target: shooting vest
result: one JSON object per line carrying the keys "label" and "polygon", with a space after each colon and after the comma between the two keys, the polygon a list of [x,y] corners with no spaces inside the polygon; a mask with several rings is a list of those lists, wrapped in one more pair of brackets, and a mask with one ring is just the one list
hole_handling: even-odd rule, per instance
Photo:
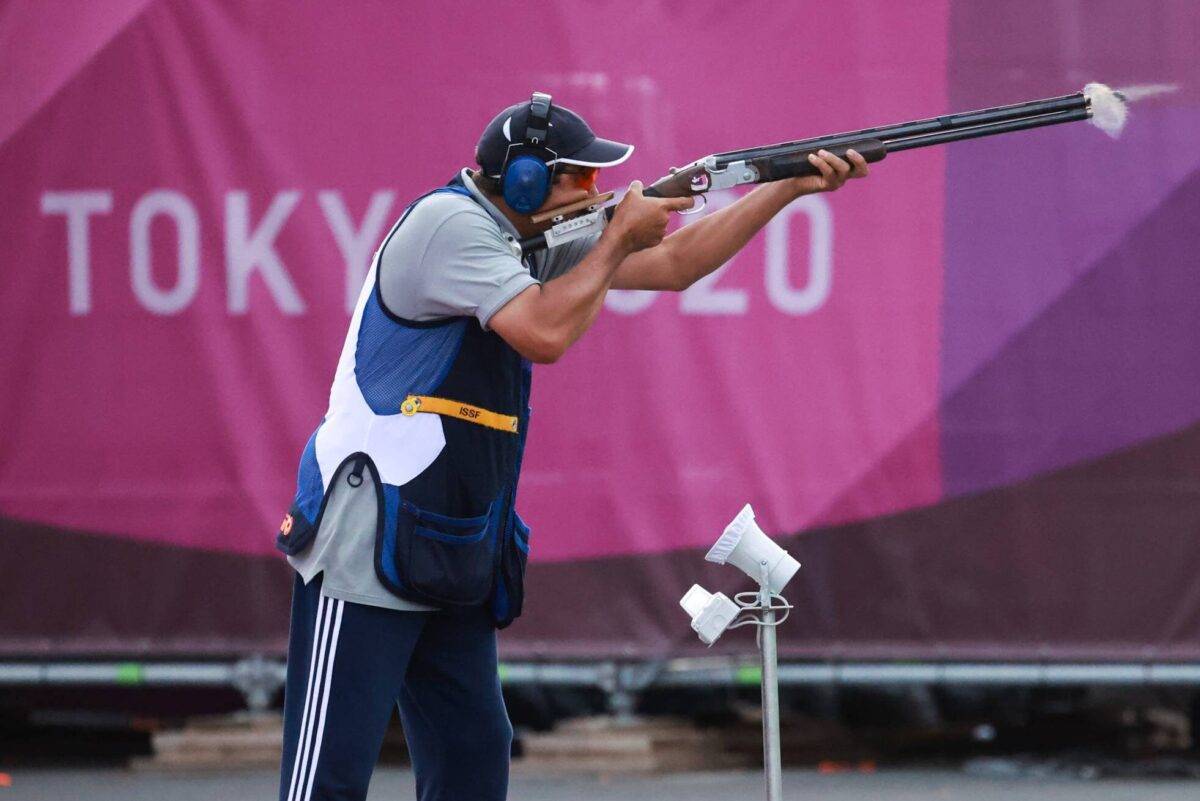
{"label": "shooting vest", "polygon": [[380,478],[373,567],[381,583],[398,597],[439,607],[489,605],[497,626],[504,627],[520,614],[529,530],[515,513],[514,503],[528,420],[531,366],[499,336],[466,316],[421,323],[397,317],[383,306],[378,275],[381,253],[417,203],[435,192],[455,192],[474,200],[459,179],[411,203],[375,254],[351,321],[334,378],[328,412],[306,445],[300,461],[297,492],[276,541],[279,549],[292,556],[309,547],[318,529],[332,479],[348,461],[354,465],[348,480],[361,482],[368,463]]}

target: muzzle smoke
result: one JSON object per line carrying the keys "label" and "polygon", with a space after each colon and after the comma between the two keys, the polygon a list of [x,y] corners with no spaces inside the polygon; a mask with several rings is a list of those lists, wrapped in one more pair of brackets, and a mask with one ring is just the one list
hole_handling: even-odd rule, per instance
{"label": "muzzle smoke", "polygon": [[1128,104],[1148,98],[1177,91],[1179,87],[1173,84],[1151,84],[1130,86],[1114,90],[1104,84],[1091,83],[1083,88],[1090,101],[1092,114],[1090,122],[1114,138],[1118,138],[1128,118]]}

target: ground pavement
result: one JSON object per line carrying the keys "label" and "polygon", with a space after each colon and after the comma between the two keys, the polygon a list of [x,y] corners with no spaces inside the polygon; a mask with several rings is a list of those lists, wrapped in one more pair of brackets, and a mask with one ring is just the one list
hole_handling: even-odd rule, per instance
{"label": "ground pavement", "polygon": [[[824,775],[813,771],[788,771],[783,781],[786,799],[819,799],[826,801],[1022,801],[1194,801],[1200,797],[1200,781],[1118,779],[1091,781],[1062,778],[1003,778],[971,775],[957,770],[882,770],[877,773]],[[0,801],[214,801],[267,801],[276,797],[274,772],[240,771],[223,776],[210,773],[185,775],[109,770],[85,770],[7,769],[12,784],[0,787]],[[508,796],[514,801],[724,801],[762,798],[763,792],[759,773],[698,773],[649,778],[553,777],[515,773]],[[409,801],[414,798],[410,771],[380,768],[375,775],[368,801]]]}

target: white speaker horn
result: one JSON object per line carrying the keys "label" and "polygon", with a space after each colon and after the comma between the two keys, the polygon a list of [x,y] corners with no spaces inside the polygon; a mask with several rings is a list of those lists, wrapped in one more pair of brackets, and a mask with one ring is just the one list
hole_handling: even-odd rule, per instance
{"label": "white speaker horn", "polygon": [[719,564],[733,564],[755,581],[762,581],[761,563],[765,562],[769,570],[769,587],[772,593],[780,593],[800,567],[800,563],[772,540],[761,530],[755,521],[752,507],[748,503],[726,528],[721,536],[705,556],[705,560]]}

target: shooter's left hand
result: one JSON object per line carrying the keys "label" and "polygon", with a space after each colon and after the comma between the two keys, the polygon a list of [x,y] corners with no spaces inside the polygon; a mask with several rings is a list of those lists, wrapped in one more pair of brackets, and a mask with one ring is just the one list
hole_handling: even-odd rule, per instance
{"label": "shooter's left hand", "polygon": [[852,148],[846,152],[848,161],[827,150],[823,149],[809,156],[809,161],[822,173],[817,176],[808,176],[786,179],[798,196],[823,192],[830,192],[839,188],[849,179],[866,177],[869,173],[869,166],[860,154]]}

